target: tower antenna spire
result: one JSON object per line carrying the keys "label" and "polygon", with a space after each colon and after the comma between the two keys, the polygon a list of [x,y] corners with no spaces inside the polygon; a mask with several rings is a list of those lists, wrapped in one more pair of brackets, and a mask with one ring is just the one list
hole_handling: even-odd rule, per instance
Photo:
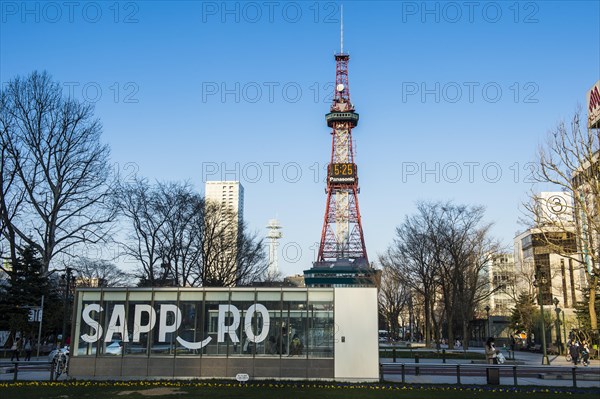
{"label": "tower antenna spire", "polygon": [[343,5],[342,3],[340,7],[341,20],[340,31],[341,49],[340,53],[343,54]]}

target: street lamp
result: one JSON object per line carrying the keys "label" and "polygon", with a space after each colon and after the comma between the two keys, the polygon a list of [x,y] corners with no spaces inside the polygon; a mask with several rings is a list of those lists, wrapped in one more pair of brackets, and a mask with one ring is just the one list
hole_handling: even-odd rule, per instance
{"label": "street lamp", "polygon": [[70,300],[70,286],[74,277],[72,277],[73,269],[67,266],[66,270],[66,274],[62,275],[61,278],[63,281],[65,286],[64,295],[64,305],[63,303],[64,310],[62,330],[61,329],[62,335],[61,343],[63,347],[66,345],[67,329],[67,321],[69,317],[68,307]]}
{"label": "street lamp", "polygon": [[550,363],[547,355],[545,327],[544,312],[542,296],[542,288],[546,283],[547,281],[545,277],[541,277],[541,281],[539,283],[536,279],[533,284],[538,288],[538,301],[540,305],[542,330],[541,332],[542,338],[542,350],[543,354],[542,361],[542,365],[549,365]]}
{"label": "street lamp", "polygon": [[[565,314],[564,310],[562,310],[562,319],[563,329],[565,345],[568,341],[566,331]],[[565,351],[566,353],[566,349],[565,347]]]}
{"label": "street lamp", "polygon": [[558,307],[559,301],[556,297],[554,297],[553,302],[555,306],[556,318],[555,325],[556,329],[557,345],[559,352],[561,355],[563,354],[562,343],[561,335],[560,330],[560,315],[561,309]]}
{"label": "street lamp", "polygon": [[489,306],[490,305],[486,305],[484,309],[486,311],[487,317],[487,327],[488,337],[491,337],[490,318],[489,313],[491,309]]}

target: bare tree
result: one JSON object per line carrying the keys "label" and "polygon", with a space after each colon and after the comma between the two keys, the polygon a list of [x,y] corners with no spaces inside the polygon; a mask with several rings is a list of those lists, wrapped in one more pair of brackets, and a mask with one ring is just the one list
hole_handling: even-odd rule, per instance
{"label": "bare tree", "polygon": [[480,302],[491,295],[495,288],[491,287],[487,272],[492,260],[493,255],[499,252],[500,246],[498,242],[489,235],[491,224],[482,225],[484,214],[484,207],[457,205],[448,203],[433,205],[439,209],[437,229],[430,239],[440,242],[441,250],[437,252],[443,254],[440,258],[440,285],[445,308],[449,342],[454,343],[455,324],[460,323],[463,340],[467,348],[470,337],[469,323],[473,318],[475,310]]}
{"label": "bare tree", "polygon": [[425,340],[428,345],[431,339],[432,310],[436,297],[436,293],[438,286],[439,265],[436,263],[434,249],[429,239],[431,231],[431,207],[424,203],[417,204],[418,214],[407,216],[402,224],[396,228],[396,237],[393,244],[389,247],[386,254],[380,257],[380,263],[384,268],[388,267],[394,271],[399,282],[418,294],[423,302],[424,312]]}
{"label": "bare tree", "polygon": [[161,266],[165,268],[165,275],[174,285],[185,286],[198,286],[200,282],[198,271],[201,267],[201,238],[204,231],[204,201],[199,194],[195,193],[189,183],[158,183],[156,193],[161,199],[156,203],[161,204],[157,210],[164,220],[159,235],[160,246],[159,251],[162,261]]}
{"label": "bare tree", "polygon": [[256,233],[252,234],[248,233],[246,225],[238,218],[236,213],[227,207],[209,200],[205,205],[204,232],[202,239],[202,268],[201,273],[203,286],[221,286],[230,287],[238,285],[247,285],[255,281],[263,279],[267,272],[268,266],[264,249],[263,240],[258,238]]}
{"label": "bare tree", "polygon": [[489,235],[491,224],[483,224],[484,208],[452,204],[453,203],[418,203],[417,214],[407,217],[405,221],[397,230],[397,237],[385,256],[379,258],[382,265],[393,269],[399,282],[417,293],[423,302],[425,334],[426,343],[429,344],[433,334],[438,340],[443,320],[447,323],[449,341],[453,344],[456,327],[460,326],[463,339],[467,345],[470,335],[469,324],[479,303],[490,295],[494,289],[490,287],[486,272],[493,255],[499,251],[499,243]]}
{"label": "bare tree", "polygon": [[44,269],[47,273],[51,261],[57,254],[68,254],[69,250],[78,245],[100,243],[106,238],[114,213],[107,205],[110,191],[109,148],[100,142],[101,128],[100,122],[93,115],[93,106],[63,97],[62,88],[46,73],[34,72],[25,78],[16,77],[4,87],[0,95],[0,119],[2,166],[0,209],[2,213],[2,235],[10,247],[10,258],[14,262],[16,253],[25,246],[31,246],[39,252]]}
{"label": "bare tree", "polygon": [[160,203],[156,190],[144,179],[136,178],[132,183],[120,184],[115,196],[116,203],[121,215],[131,224],[127,232],[127,240],[122,243],[125,253],[139,264],[138,276],[144,285],[154,286],[159,285],[161,277],[160,264],[161,266],[160,242],[161,228],[167,222],[158,210]]}
{"label": "bare tree", "polygon": [[262,240],[249,234],[245,225],[239,222],[236,214],[226,207],[213,203],[206,203],[200,195],[194,192],[189,183],[157,183],[153,185],[144,179],[138,178],[131,183],[122,184],[115,198],[121,213],[130,223],[126,242],[122,243],[128,255],[140,263],[138,276],[142,285],[159,286],[163,285],[184,286],[227,286],[246,285],[263,277],[267,268]]}
{"label": "bare tree", "polygon": [[393,336],[399,336],[400,331],[399,318],[407,304],[409,295],[407,286],[402,284],[400,280],[396,278],[396,274],[390,266],[383,267],[381,279],[381,284],[379,290],[379,311]]}
{"label": "bare tree", "polygon": [[[2,132],[0,140],[0,243],[0,259],[10,259],[12,265],[17,264],[18,256],[17,239],[13,223],[24,198],[24,190],[17,188],[18,180],[15,165],[11,157],[8,156],[8,144],[15,139],[8,140],[9,135],[14,135],[14,132],[7,127],[13,123],[2,123],[2,119],[0,119]],[[6,95],[3,91],[0,95],[0,109],[5,109]]]}
{"label": "bare tree", "polygon": [[[569,124],[561,122],[551,131],[546,144],[540,147],[537,158],[539,168],[535,176],[538,182],[551,184],[572,196],[572,203],[560,204],[566,208],[566,213],[572,214],[575,219],[574,223],[567,218],[555,217],[545,223],[553,228],[540,230],[548,247],[555,252],[580,264],[585,273],[589,290],[590,298],[595,298],[598,287],[598,277],[600,273],[600,162],[600,140],[598,132],[580,125],[582,111],[578,110]],[[577,243],[577,251],[572,246],[568,240],[556,240],[556,231],[574,232]],[[594,300],[589,300],[588,307],[592,330],[598,332],[598,323]],[[535,196],[532,195],[533,201],[525,206],[528,212],[535,220],[540,220],[541,214]]]}
{"label": "bare tree", "polygon": [[81,257],[70,263],[70,266],[77,271],[77,286],[82,287],[120,287],[129,286],[131,282],[131,276],[117,267],[116,265],[108,261],[100,259],[100,260],[85,258]]}

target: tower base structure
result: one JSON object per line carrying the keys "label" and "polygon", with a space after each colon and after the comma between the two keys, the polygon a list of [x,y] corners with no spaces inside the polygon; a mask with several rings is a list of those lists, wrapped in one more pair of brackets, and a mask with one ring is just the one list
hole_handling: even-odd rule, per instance
{"label": "tower base structure", "polygon": [[320,261],[314,262],[312,268],[304,271],[304,280],[306,287],[378,287],[381,279],[381,271],[372,268],[363,257],[358,259],[339,259],[327,261]]}

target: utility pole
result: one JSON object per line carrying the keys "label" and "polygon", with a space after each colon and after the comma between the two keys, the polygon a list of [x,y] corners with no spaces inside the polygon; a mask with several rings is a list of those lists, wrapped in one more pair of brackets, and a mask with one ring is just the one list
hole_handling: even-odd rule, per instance
{"label": "utility pole", "polygon": [[541,333],[542,337],[542,350],[543,354],[542,361],[542,365],[550,365],[549,359],[547,355],[546,338],[545,327],[544,312],[543,303],[542,288],[547,282],[545,277],[541,277],[541,282],[534,281],[534,286],[538,287],[538,301],[540,305],[541,315],[541,325],[542,329]]}
{"label": "utility pole", "polygon": [[40,351],[41,339],[42,327],[44,307],[44,301],[45,297],[43,294],[41,298],[40,315],[37,343],[37,352],[36,356],[39,360]]}

